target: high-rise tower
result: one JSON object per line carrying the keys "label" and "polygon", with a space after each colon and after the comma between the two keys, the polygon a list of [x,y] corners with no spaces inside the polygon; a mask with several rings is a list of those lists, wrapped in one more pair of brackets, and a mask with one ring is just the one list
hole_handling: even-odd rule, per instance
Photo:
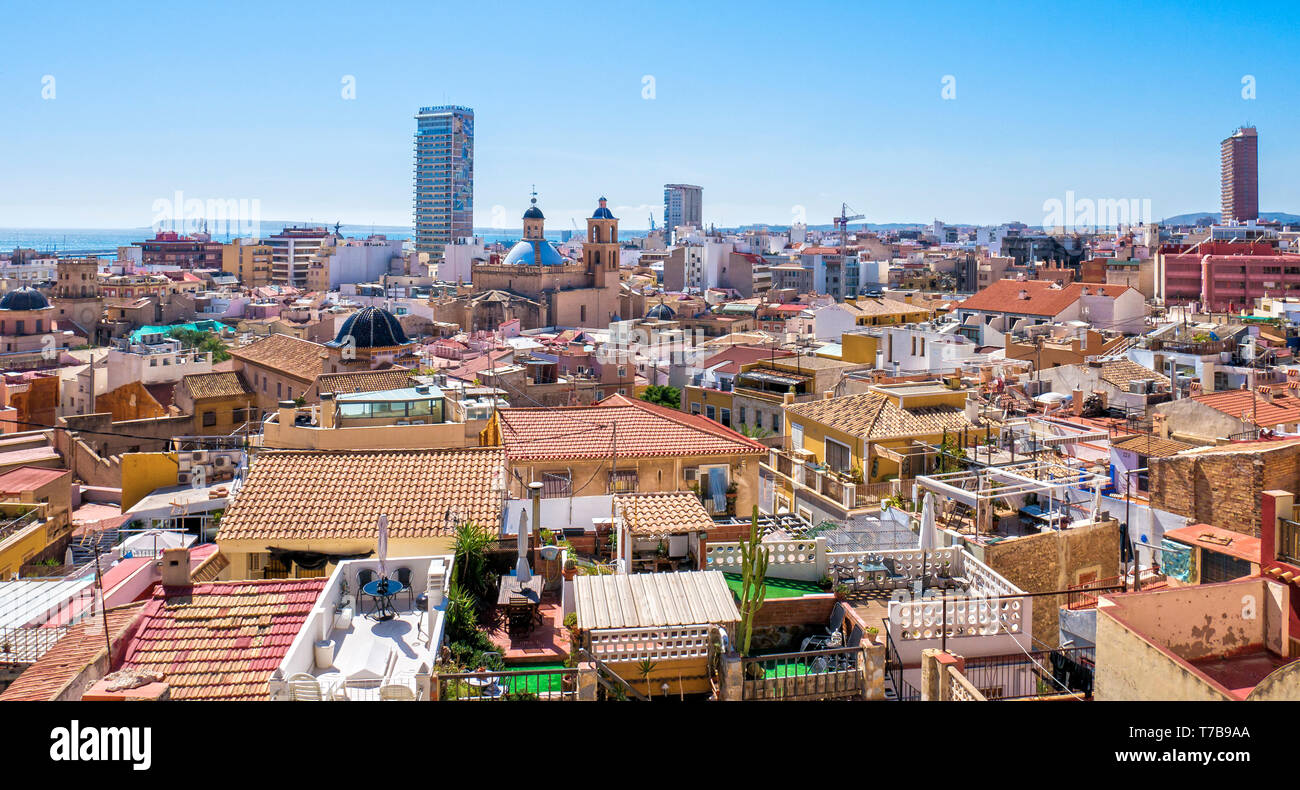
{"label": "high-rise tower", "polygon": [[417,252],[428,252],[432,263],[439,261],[446,246],[460,238],[473,236],[474,111],[467,107],[445,105],[421,108],[416,116],[414,183],[415,243]]}
{"label": "high-rise tower", "polygon": [[1221,142],[1221,222],[1233,221],[1244,222],[1259,219],[1258,188],[1257,135],[1256,128],[1243,126]]}

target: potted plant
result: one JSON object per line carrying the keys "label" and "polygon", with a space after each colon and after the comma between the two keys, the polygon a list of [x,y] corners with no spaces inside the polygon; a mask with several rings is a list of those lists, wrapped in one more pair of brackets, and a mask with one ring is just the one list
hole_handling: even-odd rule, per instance
{"label": "potted plant", "polygon": [[824,590],[828,591],[832,589],[833,583],[830,577],[825,574],[818,579],[818,585]]}
{"label": "potted plant", "polygon": [[877,635],[879,634],[879,628],[874,626],[870,626],[865,629],[865,633],[869,640],[875,645]]}
{"label": "potted plant", "polygon": [[661,557],[666,557],[668,554],[668,548],[666,542],[662,539],[660,539],[657,546],[656,551],[657,555]]}
{"label": "potted plant", "polygon": [[577,574],[577,566],[575,561],[571,558],[565,560],[563,571],[563,576],[566,581],[572,581]]}
{"label": "potted plant", "polygon": [[841,584],[835,587],[834,596],[837,601],[844,601],[848,596],[851,591],[849,587]]}

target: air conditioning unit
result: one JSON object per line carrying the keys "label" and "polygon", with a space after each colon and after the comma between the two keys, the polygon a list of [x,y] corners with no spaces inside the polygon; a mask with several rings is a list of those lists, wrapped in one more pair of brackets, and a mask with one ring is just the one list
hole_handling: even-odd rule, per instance
{"label": "air conditioning unit", "polygon": [[232,465],[231,460],[228,456],[222,455],[218,455],[213,458],[213,466],[218,469],[221,469]]}

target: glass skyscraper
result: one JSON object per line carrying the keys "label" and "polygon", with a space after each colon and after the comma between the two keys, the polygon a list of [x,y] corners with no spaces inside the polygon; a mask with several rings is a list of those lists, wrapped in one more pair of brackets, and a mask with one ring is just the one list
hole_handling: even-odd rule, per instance
{"label": "glass skyscraper", "polygon": [[420,108],[416,116],[414,183],[415,244],[417,252],[428,252],[432,263],[441,260],[444,248],[459,238],[473,236],[473,171],[474,111],[467,107],[445,105]]}

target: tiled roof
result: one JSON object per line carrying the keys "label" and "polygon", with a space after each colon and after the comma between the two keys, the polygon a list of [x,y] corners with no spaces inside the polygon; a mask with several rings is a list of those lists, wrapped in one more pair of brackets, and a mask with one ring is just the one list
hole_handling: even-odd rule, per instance
{"label": "tiled roof", "polygon": [[1249,390],[1227,390],[1193,396],[1194,400],[1234,418],[1249,421],[1254,420],[1255,424],[1266,427],[1272,427],[1283,424],[1300,423],[1300,398],[1280,392],[1273,396],[1272,402],[1266,401],[1264,396],[1256,395]]}
{"label": "tiled roof", "polygon": [[621,495],[614,497],[615,511],[623,520],[632,535],[645,535],[682,534],[697,531],[705,531],[713,527],[714,523],[698,497],[692,492],[648,493]]}
{"label": "tiled roof", "polygon": [[859,314],[871,316],[876,315],[894,315],[927,312],[927,308],[910,304],[899,300],[888,298],[876,298],[860,297],[853,303],[844,302],[843,306],[856,310]]}
{"label": "tiled roof", "polygon": [[282,334],[272,334],[249,345],[230,349],[230,353],[233,357],[242,361],[280,372],[306,382],[312,382],[321,373],[322,367],[320,355],[325,348],[323,345]]}
{"label": "tiled roof", "polygon": [[25,466],[0,474],[0,492],[9,493],[15,493],[33,490],[66,476],[71,483],[71,471],[64,469],[52,469],[30,466]]}
{"label": "tiled roof", "polygon": [[160,588],[147,603],[123,656],[121,669],[159,673],[170,687],[172,700],[266,700],[268,680],[283,659],[329,580],[325,578],[201,583],[187,588]]}
{"label": "tiled roof", "polygon": [[322,451],[263,451],[256,455],[247,478],[222,517],[217,540],[309,541],[327,539],[376,540],[378,516],[388,514],[390,538],[428,538],[449,535],[457,522],[470,521],[493,528],[500,524],[503,494],[498,488],[504,467],[504,454],[498,447],[428,450]]}
{"label": "tiled roof", "polygon": [[251,394],[251,390],[247,387],[240,374],[233,372],[215,372],[211,373],[187,375],[183,377],[182,384],[188,391],[192,399],[197,400],[209,398],[242,396]]}
{"label": "tiled roof", "polygon": [[701,415],[693,415],[616,394],[595,405],[557,408],[514,408],[498,410],[503,443],[511,461],[610,457],[617,434],[617,455],[625,457],[755,454],[766,452],[765,446]]}
{"label": "tiled roof", "polygon": [[191,573],[191,579],[195,582],[203,582],[214,581],[222,570],[229,566],[229,558],[218,549],[207,557],[201,560],[198,565],[194,567]]}
{"label": "tiled roof", "polygon": [[875,439],[936,433],[946,430],[959,430],[973,425],[962,408],[948,405],[926,406],[906,409],[899,406],[895,400],[881,393],[870,392],[830,399],[816,400],[788,406],[786,410],[791,417],[802,417],[843,432],[868,439]]}
{"label": "tiled roof", "polygon": [[405,388],[408,384],[411,372],[403,367],[379,371],[366,371],[320,375],[317,379],[317,392],[347,393],[356,392],[370,392]]}
{"label": "tiled roof", "polygon": [[736,345],[718,353],[699,363],[698,367],[705,369],[714,369],[714,373],[731,374],[739,373],[741,365],[765,359],[781,358],[791,356],[793,352],[783,349],[764,348],[759,346]]}
{"label": "tiled roof", "polygon": [[[1058,315],[1079,299],[1084,288],[1088,289],[1090,295],[1114,298],[1129,290],[1128,286],[1101,285],[1088,283],[1073,283],[1057,288],[1053,280],[1022,280],[1003,279],[991,284],[960,303],[957,307],[961,309],[1000,313],[1049,316]],[[1028,298],[1020,299],[1021,290],[1026,292]]]}
{"label": "tiled roof", "polygon": [[1111,447],[1151,457],[1164,457],[1173,455],[1196,446],[1188,443],[1149,435],[1138,435],[1122,439],[1112,440]]}
{"label": "tiled roof", "polygon": [[1130,381],[1149,379],[1162,383],[1167,384],[1169,379],[1163,375],[1127,358],[1105,361],[1101,363],[1099,378],[1121,389],[1127,389]]}
{"label": "tiled roof", "polygon": [[[97,659],[105,649],[104,620],[98,617],[90,617],[75,625],[33,664],[28,667],[0,696],[0,701],[48,701],[56,699],[78,675]],[[114,608],[108,611],[108,629],[111,642],[116,643],[130,628],[146,606],[141,602]]]}

